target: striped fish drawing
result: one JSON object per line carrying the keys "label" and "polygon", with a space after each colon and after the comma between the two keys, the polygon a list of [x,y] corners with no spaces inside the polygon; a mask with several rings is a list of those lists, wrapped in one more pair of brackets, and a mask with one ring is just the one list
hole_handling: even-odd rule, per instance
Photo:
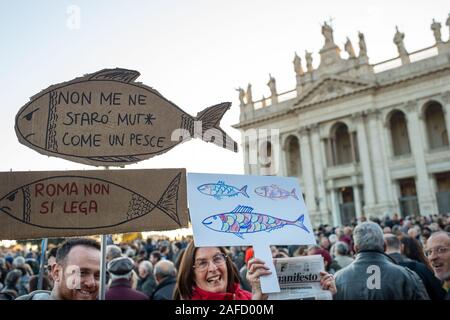
{"label": "striped fish drawing", "polygon": [[255,189],[255,193],[260,196],[268,198],[273,200],[276,199],[286,199],[291,196],[292,197],[297,200],[299,200],[298,196],[297,198],[295,187],[290,192],[276,185],[272,185],[270,186],[262,186],[258,187]]}
{"label": "striped fish drawing", "polygon": [[201,185],[197,189],[203,194],[207,195],[212,196],[219,200],[223,197],[233,197],[237,196],[241,194],[249,199],[247,192],[247,185],[246,185],[240,189],[236,187],[227,184],[223,181],[219,181],[216,183],[209,183]]}
{"label": "striped fish drawing", "polygon": [[307,227],[303,224],[304,220],[304,214],[300,215],[300,217],[294,221],[285,220],[280,218],[273,217],[269,215],[254,212],[252,207],[240,205],[230,212],[222,213],[210,216],[204,219],[201,223],[206,227],[215,231],[233,234],[244,240],[243,235],[244,234],[254,233],[264,231],[269,232],[276,229],[282,228],[288,225],[300,227],[308,233],[310,233]]}

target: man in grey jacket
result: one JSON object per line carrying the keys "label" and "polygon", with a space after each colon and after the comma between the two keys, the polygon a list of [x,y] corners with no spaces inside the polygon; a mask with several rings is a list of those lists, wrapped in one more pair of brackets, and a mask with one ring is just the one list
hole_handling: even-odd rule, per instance
{"label": "man in grey jacket", "polygon": [[380,226],[373,222],[364,222],[356,227],[354,231],[354,249],[357,254],[354,262],[336,273],[336,282],[337,292],[334,298],[340,300],[424,300],[429,299],[428,295],[422,282],[418,276],[413,272],[396,264],[390,257],[384,254],[384,245],[383,232]]}

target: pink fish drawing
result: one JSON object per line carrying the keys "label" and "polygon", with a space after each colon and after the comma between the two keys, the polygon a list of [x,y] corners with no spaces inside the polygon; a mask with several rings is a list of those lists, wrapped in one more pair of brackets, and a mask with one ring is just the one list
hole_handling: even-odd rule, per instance
{"label": "pink fish drawing", "polygon": [[304,230],[308,233],[310,232],[304,224],[304,214],[301,214],[298,219],[291,221],[283,219],[260,213],[253,212],[254,208],[247,206],[238,205],[235,209],[230,212],[216,214],[208,217],[203,220],[202,223],[205,227],[218,232],[230,233],[235,235],[242,239],[244,234],[247,234],[265,231],[269,232],[273,230],[282,228],[289,225],[298,227]]}
{"label": "pink fish drawing", "polygon": [[288,197],[292,197],[297,200],[299,200],[298,196],[296,195],[296,191],[294,187],[291,192],[289,191],[284,189],[274,184],[273,185],[267,186],[262,186],[258,187],[255,189],[255,193],[260,196],[272,199],[287,199]]}

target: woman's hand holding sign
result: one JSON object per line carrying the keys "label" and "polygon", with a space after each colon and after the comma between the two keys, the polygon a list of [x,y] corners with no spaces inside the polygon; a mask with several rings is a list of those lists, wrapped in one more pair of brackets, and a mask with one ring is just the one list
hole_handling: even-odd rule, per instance
{"label": "woman's hand holding sign", "polygon": [[261,290],[260,281],[260,277],[266,275],[270,275],[272,271],[269,271],[269,267],[267,267],[263,261],[257,258],[252,258],[248,263],[247,279],[252,288],[252,300],[267,300],[268,296],[267,294],[263,294]]}

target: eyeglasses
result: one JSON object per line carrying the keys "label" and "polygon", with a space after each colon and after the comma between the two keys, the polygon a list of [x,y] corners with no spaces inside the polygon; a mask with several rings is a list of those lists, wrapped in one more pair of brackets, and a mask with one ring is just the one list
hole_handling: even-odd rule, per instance
{"label": "eyeglasses", "polygon": [[199,271],[203,271],[207,269],[209,265],[210,261],[212,261],[215,266],[220,266],[224,264],[225,264],[227,256],[224,254],[220,253],[213,256],[212,260],[200,259],[199,259],[195,262],[193,268]]}
{"label": "eyeglasses", "polygon": [[441,255],[445,253],[449,250],[450,250],[450,247],[435,247],[437,248],[432,248],[428,250],[425,251],[425,255],[428,257],[432,255],[434,251],[437,255]]}

